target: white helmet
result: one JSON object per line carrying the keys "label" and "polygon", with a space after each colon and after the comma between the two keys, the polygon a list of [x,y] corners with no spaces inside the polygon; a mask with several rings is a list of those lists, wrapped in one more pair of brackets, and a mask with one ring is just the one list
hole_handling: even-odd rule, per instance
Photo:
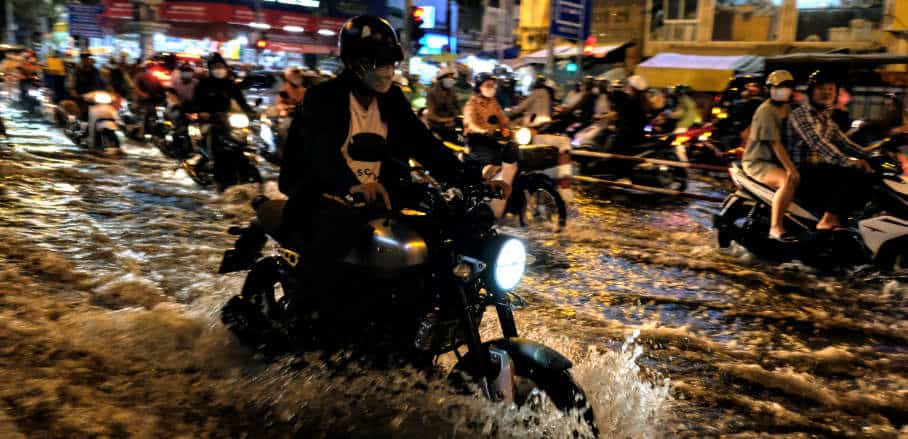
{"label": "white helmet", "polygon": [[647,80],[646,82],[645,78],[639,75],[633,75],[627,79],[627,83],[632,89],[639,91],[645,91],[648,87]]}

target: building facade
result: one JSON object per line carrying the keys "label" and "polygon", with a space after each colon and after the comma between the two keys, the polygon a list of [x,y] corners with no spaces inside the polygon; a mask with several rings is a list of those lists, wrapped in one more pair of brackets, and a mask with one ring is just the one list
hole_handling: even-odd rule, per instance
{"label": "building facade", "polygon": [[644,51],[646,56],[662,52],[677,52],[697,54],[742,54],[773,55],[793,52],[824,51],[847,49],[853,51],[899,50],[901,44],[890,30],[898,2],[908,3],[904,0],[647,0],[644,30]]}

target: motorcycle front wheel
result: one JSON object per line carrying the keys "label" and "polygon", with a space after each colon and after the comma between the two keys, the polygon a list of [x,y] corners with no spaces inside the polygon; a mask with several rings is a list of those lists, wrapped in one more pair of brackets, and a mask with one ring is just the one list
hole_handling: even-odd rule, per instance
{"label": "motorcycle front wheel", "polygon": [[[576,382],[568,370],[552,370],[543,368],[524,360],[517,356],[513,356],[514,368],[514,403],[520,407],[526,406],[535,407],[540,403],[541,393],[545,395],[559,411],[566,413],[574,411],[582,417],[584,423],[588,426],[594,437],[598,437],[598,429],[595,423],[595,414],[589,404],[584,391]],[[463,375],[461,371],[469,370],[472,360],[467,355],[455,365],[451,380],[455,385],[462,384]],[[573,436],[578,437],[578,432]]]}
{"label": "motorcycle front wheel", "polygon": [[567,212],[566,204],[554,184],[547,184],[535,180],[528,183],[522,192],[522,209],[518,211],[521,227],[540,227],[552,229],[556,231],[566,226]]}

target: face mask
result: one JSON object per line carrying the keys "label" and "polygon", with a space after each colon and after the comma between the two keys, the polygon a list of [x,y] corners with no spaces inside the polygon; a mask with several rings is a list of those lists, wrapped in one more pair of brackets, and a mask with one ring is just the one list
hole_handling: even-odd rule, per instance
{"label": "face mask", "polygon": [[454,85],[455,80],[452,78],[443,78],[442,81],[442,86],[445,88],[452,88]]}
{"label": "face mask", "polygon": [[365,85],[375,92],[381,94],[388,92],[392,86],[394,74],[394,65],[387,65],[385,66],[379,66],[372,70],[365,71],[361,76],[361,78]]}
{"label": "face mask", "polygon": [[187,82],[191,80],[192,79],[194,75],[193,72],[192,72],[185,71],[180,73],[180,76],[182,80]]}
{"label": "face mask", "polygon": [[481,95],[487,98],[492,98],[496,95],[497,89],[497,87],[494,86],[490,87],[481,87]]}
{"label": "face mask", "polygon": [[227,77],[227,70],[223,68],[220,68],[212,70],[212,76],[218,79],[222,79]]}
{"label": "face mask", "polygon": [[787,102],[790,98],[792,94],[792,89],[785,87],[783,88],[773,88],[771,91],[771,99],[775,101],[782,102]]}

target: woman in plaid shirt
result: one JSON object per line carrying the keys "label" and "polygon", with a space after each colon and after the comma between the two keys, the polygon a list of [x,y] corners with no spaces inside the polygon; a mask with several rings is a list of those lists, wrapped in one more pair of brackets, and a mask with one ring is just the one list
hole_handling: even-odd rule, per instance
{"label": "woman in plaid shirt", "polygon": [[873,170],[866,161],[863,149],[848,138],[832,119],[830,113],[838,93],[838,85],[834,77],[821,71],[816,71],[810,77],[807,84],[807,101],[792,111],[788,121],[789,154],[801,176],[801,183],[798,189],[799,198],[806,199],[825,213],[817,225],[817,230],[835,230],[843,228],[842,219],[862,205],[866,199],[865,190],[869,185],[866,175]]}

